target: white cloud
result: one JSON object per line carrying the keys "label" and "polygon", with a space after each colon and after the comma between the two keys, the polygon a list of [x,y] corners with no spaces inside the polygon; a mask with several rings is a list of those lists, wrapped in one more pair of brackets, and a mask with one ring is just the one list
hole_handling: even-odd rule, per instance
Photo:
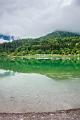
{"label": "white cloud", "polygon": [[71,5],[72,1],[73,0],[63,0],[62,7],[68,6]]}
{"label": "white cloud", "polygon": [[80,32],[80,24],[79,26],[80,17],[79,10],[80,12],[79,0],[0,0],[0,33],[4,33],[11,34],[16,36],[25,37],[37,37],[45,34],[55,30],[68,30]]}

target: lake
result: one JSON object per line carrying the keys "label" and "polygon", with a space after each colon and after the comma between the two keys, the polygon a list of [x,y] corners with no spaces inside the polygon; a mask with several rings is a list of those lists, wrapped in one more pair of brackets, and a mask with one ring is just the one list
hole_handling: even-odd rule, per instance
{"label": "lake", "polygon": [[[49,69],[44,69],[44,63],[42,68],[44,71],[45,72],[40,73],[39,72],[41,72],[41,68],[38,63],[37,67],[38,66],[40,68],[36,69],[39,70],[38,72],[38,73],[32,70],[33,72],[20,73],[20,71],[18,72],[14,72],[10,70],[6,70],[0,69],[0,112],[8,112],[12,113],[21,112],[25,113],[26,112],[52,112],[58,110],[62,110],[74,108],[79,108],[80,106],[80,84],[79,71],[78,66],[73,68],[77,68],[74,70],[70,65],[70,71],[67,72],[67,71],[66,68],[62,64],[62,67],[58,65],[58,70],[55,66],[53,71],[52,73],[52,69],[53,67],[52,65],[48,67]],[[53,72],[53,77],[52,75],[52,77],[45,74],[48,73],[50,74],[50,69],[51,67],[51,76]],[[36,65],[34,63],[34,67],[36,68]],[[64,74],[67,77],[63,77]],[[54,74],[55,72],[56,70],[56,74]],[[59,73],[59,71],[63,71]],[[73,73],[77,73],[73,75]],[[62,77],[60,77],[61,75],[62,73]],[[30,67],[26,68],[29,69],[29,68]],[[73,76],[77,75],[76,76],[76,77]],[[30,66],[31,68],[31,63]],[[64,70],[61,69],[63,69],[64,67]],[[56,76],[58,75],[59,77]],[[51,64],[50,62],[49,64]],[[44,76],[43,74],[44,73]]]}

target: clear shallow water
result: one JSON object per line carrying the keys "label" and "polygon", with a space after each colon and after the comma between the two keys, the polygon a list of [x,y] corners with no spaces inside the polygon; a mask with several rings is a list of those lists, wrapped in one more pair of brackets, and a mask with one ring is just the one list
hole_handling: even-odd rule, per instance
{"label": "clear shallow water", "polygon": [[61,81],[49,78],[44,75],[33,73],[16,73],[9,71],[0,70],[0,112],[47,112],[59,110],[75,108],[79,108],[80,106],[80,78],[72,78],[69,80],[63,80]]}

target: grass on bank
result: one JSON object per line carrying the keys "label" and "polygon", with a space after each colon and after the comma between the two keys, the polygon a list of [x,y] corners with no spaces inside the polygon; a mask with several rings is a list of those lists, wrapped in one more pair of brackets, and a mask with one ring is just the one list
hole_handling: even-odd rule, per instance
{"label": "grass on bank", "polygon": [[8,57],[13,59],[17,58],[26,59],[45,59],[46,61],[46,59],[59,60],[59,59],[66,60],[66,59],[70,60],[75,59],[79,60],[80,59],[80,55],[79,54],[77,55],[70,55],[72,54],[67,55],[63,55],[51,54],[38,54],[30,55],[32,54],[28,54],[24,56],[18,56],[8,55]]}

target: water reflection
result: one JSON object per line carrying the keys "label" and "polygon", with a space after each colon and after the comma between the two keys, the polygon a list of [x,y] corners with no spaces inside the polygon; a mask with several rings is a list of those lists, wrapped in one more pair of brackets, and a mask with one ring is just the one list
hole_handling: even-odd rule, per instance
{"label": "water reflection", "polygon": [[48,77],[59,80],[69,79],[70,78],[71,80],[71,76],[73,78],[80,78],[80,60],[70,59],[72,60],[39,60],[29,59],[31,60],[24,59],[20,59],[18,58],[17,60],[17,57],[15,61],[7,60],[6,61],[2,60],[0,63],[0,68],[3,69],[14,71],[17,72],[15,71],[22,73],[36,73],[48,76]]}
{"label": "water reflection", "polygon": [[16,74],[12,71],[6,70],[8,71],[4,70],[0,70],[0,78],[8,77],[13,75]]}
{"label": "water reflection", "polygon": [[3,78],[11,76],[15,74],[13,71],[7,70],[8,71],[4,70],[0,70],[0,79]]}

